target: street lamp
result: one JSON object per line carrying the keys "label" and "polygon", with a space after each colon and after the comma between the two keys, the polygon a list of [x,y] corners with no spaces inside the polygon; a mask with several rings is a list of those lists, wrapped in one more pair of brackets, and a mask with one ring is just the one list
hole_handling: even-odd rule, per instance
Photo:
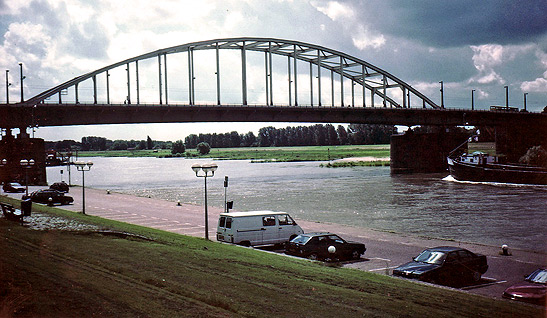
{"label": "street lamp", "polygon": [[472,89],[471,94],[471,103],[472,101],[471,107],[472,105],[472,110],[474,110],[474,95],[475,89]]}
{"label": "street lamp", "polygon": [[25,170],[25,178],[26,192],[26,196],[28,196],[28,169],[32,168],[32,167],[35,163],[34,159],[26,160],[28,159],[22,159],[21,161],[20,159],[20,164]]}
{"label": "street lamp", "polygon": [[83,208],[82,213],[85,214],[85,171],[89,171],[91,168],[93,164],[94,163],[90,161],[86,163],[82,161],[77,161],[74,163],[76,166],[78,171],[82,171],[82,202]]}
{"label": "street lamp", "polygon": [[[207,177],[213,177],[215,172],[218,167],[215,163],[211,163],[207,164],[202,164],[204,165],[196,164],[192,165],[192,169],[195,173],[197,177],[203,177],[205,181],[204,195],[205,201],[205,239],[209,241],[208,228],[208,217],[207,194]],[[203,171],[203,174],[199,174],[200,171]]]}

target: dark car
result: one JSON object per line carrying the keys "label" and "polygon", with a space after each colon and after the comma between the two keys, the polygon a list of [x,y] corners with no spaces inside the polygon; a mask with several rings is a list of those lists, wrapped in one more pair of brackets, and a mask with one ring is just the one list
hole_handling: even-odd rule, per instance
{"label": "dark car", "polygon": [[434,283],[455,286],[460,286],[466,283],[479,281],[488,268],[486,256],[473,253],[465,249],[457,247],[442,246],[428,249],[425,250],[411,261],[398,267],[393,270],[393,275],[411,278]]}
{"label": "dark car", "polygon": [[74,201],[72,197],[64,194],[64,193],[56,190],[50,189],[46,189],[44,190],[40,190],[33,192],[27,196],[25,195],[21,198],[24,200],[29,198],[34,202],[42,203],[46,204],[50,203],[49,197],[51,199],[51,204],[55,204],[57,203],[63,205],[72,203]]}
{"label": "dark car", "polygon": [[61,182],[56,182],[51,185],[50,184],[50,189],[53,189],[62,192],[67,193],[69,192],[69,188],[68,184],[63,181]]}
{"label": "dark car", "polygon": [[326,232],[328,233],[314,233],[300,234],[288,243],[285,250],[287,254],[303,257],[306,257],[315,260],[359,259],[361,255],[365,253],[366,249],[364,244],[356,242],[350,242],[346,241],[336,234]]}
{"label": "dark car", "polygon": [[18,193],[19,192],[25,192],[25,187],[18,183],[13,182],[9,183],[7,182],[3,184],[3,188],[2,186],[4,192]]}
{"label": "dark car", "polygon": [[547,269],[543,268],[538,269],[526,277],[524,282],[516,284],[508,288],[504,291],[503,296],[505,298],[539,304],[546,304],[547,284]]}

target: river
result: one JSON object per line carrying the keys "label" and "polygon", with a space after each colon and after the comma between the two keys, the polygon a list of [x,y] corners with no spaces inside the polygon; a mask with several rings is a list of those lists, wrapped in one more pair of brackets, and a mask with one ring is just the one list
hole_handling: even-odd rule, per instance
{"label": "river", "polygon": [[[222,208],[224,203],[224,176],[229,176],[228,201],[234,201],[234,211],[262,210],[286,211],[298,219],[335,223],[367,228],[500,246],[504,244],[517,248],[547,253],[547,186],[526,186],[472,183],[462,183],[446,178],[448,173],[436,174],[390,175],[389,167],[322,168],[319,162],[255,163],[244,160],[224,160],[216,162],[219,167],[214,177],[207,179],[209,205]],[[186,203],[203,204],[204,179],[196,177],[191,168],[192,164],[210,162],[199,159],[167,158],[98,158],[84,158],[94,162],[92,169],[85,174],[85,185],[90,187]],[[48,183],[68,179],[67,167],[47,167]],[[81,185],[82,174],[71,167],[71,183]]]}

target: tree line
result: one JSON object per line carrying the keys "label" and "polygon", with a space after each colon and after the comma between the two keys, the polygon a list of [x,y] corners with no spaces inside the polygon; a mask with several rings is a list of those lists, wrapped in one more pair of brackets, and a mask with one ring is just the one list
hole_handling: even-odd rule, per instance
{"label": "tree line", "polygon": [[312,146],[362,144],[385,144],[390,142],[390,136],[397,132],[396,127],[392,125],[382,125],[350,124],[347,129],[341,125],[336,128],[331,124],[322,125],[318,125],[277,128],[270,126],[261,128],[256,136],[252,131],[245,134],[240,134],[235,131],[228,133],[196,134],[192,134],[186,137],[184,141],[186,148],[196,148],[200,142],[206,142],[213,148],[248,147],[294,146]]}
{"label": "tree line", "polygon": [[261,128],[256,136],[253,132],[241,134],[236,131],[227,133],[193,134],[187,136],[184,140],[170,141],[155,141],[148,136],[146,140],[110,140],[106,138],[93,136],[83,137],[80,142],[72,140],[54,141],[45,141],[46,149],[53,149],[59,151],[75,150],[88,151],[123,150],[166,149],[172,149],[174,153],[181,153],[188,149],[196,149],[199,143],[206,143],[212,148],[257,147],[286,146],[312,146],[335,145],[389,144],[391,135],[397,132],[396,127],[392,125],[381,125],[351,124],[346,128],[340,125],[335,128],[332,124],[317,124],[310,126],[301,126],[281,128],[277,128],[270,126]]}

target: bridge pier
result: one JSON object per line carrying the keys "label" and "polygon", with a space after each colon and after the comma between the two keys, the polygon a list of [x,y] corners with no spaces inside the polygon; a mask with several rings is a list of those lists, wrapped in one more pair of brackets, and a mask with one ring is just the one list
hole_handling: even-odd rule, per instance
{"label": "bridge pier", "polygon": [[[0,161],[6,158],[6,164],[0,167],[0,182],[18,182],[24,185],[27,174],[29,185],[47,185],[46,171],[45,167],[45,147],[44,140],[39,138],[31,138],[24,127],[20,129],[21,133],[16,137],[12,134],[11,128],[7,128],[5,134],[0,141]],[[32,167],[26,170],[19,164],[22,159],[28,160],[33,159],[35,163]]]}
{"label": "bridge pier", "polygon": [[526,153],[529,148],[540,145],[547,150],[547,126],[533,122],[529,122],[522,125],[501,125],[495,127],[495,134],[496,154],[505,156],[506,161],[514,163],[518,162],[520,158]]}
{"label": "bridge pier", "polygon": [[410,129],[403,134],[396,135],[392,135],[391,140],[390,154],[391,160],[391,174],[414,173],[424,173],[443,172],[447,170],[447,164],[446,157],[450,152],[468,138],[468,134],[456,132],[447,132],[443,129],[439,127],[437,132],[429,133],[414,132]]}

